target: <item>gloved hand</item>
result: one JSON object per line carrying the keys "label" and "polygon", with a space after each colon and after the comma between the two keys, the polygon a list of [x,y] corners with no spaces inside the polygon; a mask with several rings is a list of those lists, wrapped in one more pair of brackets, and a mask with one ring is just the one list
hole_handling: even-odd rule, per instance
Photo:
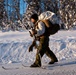
{"label": "gloved hand", "polygon": [[29,52],[33,51],[33,47],[31,45],[28,50]]}
{"label": "gloved hand", "polygon": [[32,33],[33,35],[37,34],[37,31],[34,29],[32,29]]}

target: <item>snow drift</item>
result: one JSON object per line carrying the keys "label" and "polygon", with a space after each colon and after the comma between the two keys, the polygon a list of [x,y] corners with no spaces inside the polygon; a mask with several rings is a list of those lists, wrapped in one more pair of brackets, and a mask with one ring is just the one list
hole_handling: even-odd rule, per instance
{"label": "snow drift", "polygon": [[[34,62],[35,58],[36,51],[34,48],[33,52],[30,52],[29,54],[28,49],[28,48],[32,41],[33,40],[29,35],[28,31],[20,32],[16,32],[18,31],[14,32],[10,31],[11,32],[0,32],[0,63],[19,63],[21,62],[30,63]],[[50,48],[56,55],[59,61],[61,60],[76,59],[76,31],[72,31],[74,30],[70,31],[60,31],[54,35],[50,36],[50,40],[49,44]],[[45,55],[44,55],[42,59],[42,63],[48,63],[50,61],[48,57]]]}

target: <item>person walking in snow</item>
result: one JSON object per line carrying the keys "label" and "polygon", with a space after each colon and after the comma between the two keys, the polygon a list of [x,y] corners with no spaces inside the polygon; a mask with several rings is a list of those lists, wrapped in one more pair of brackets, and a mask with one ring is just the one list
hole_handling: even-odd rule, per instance
{"label": "person walking in snow", "polygon": [[[49,45],[49,37],[47,33],[47,30],[45,24],[41,21],[37,23],[38,19],[38,15],[37,14],[33,14],[30,18],[31,21],[34,25],[35,29],[33,30],[32,31],[32,35],[35,35],[37,39],[38,37],[39,39],[39,44],[37,48],[37,52],[35,62],[29,67],[41,67],[41,59],[45,53],[50,59],[51,59],[49,63],[50,64],[55,64],[53,63],[58,62],[58,60],[54,53],[50,50]],[[29,52],[32,51],[32,48],[34,44],[34,47],[36,43],[37,42],[33,41],[33,45],[31,45],[29,49]]]}

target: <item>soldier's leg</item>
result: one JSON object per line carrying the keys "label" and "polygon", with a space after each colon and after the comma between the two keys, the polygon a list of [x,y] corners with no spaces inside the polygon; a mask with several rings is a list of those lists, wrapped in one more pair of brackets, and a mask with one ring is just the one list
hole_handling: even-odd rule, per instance
{"label": "soldier's leg", "polygon": [[54,62],[58,62],[58,60],[54,53],[51,51],[49,47],[48,47],[46,51],[46,55],[51,59],[51,63],[50,61],[49,64],[53,64]]}
{"label": "soldier's leg", "polygon": [[[44,55],[47,49],[46,50],[47,46],[47,38],[46,37],[42,37],[40,40],[39,45],[37,49],[37,52],[35,61],[33,65],[30,66],[32,67],[36,67],[34,66],[38,67],[36,66],[40,67],[41,65],[41,59],[43,55]],[[45,42],[45,40],[46,40],[46,41]]]}
{"label": "soldier's leg", "polygon": [[36,65],[41,66],[41,59],[42,57],[45,53],[45,51],[41,50],[39,51],[38,49],[36,55],[35,64],[38,64]]}

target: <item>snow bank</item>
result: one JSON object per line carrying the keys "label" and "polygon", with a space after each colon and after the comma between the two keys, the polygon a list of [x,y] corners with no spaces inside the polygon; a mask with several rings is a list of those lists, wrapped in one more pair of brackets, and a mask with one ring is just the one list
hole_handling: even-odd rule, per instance
{"label": "snow bank", "polygon": [[[0,32],[0,63],[18,63],[22,62],[23,64],[23,62],[27,63],[31,63],[34,62],[35,58],[36,51],[34,48],[33,52],[30,52],[29,54],[28,49],[28,48],[32,41],[32,39],[29,35],[28,31],[22,32],[16,32],[18,31],[14,32],[10,31],[11,32]],[[57,34],[50,36],[50,40],[49,44],[51,45],[49,45],[51,50],[55,53],[59,61],[61,60],[76,59],[76,31],[59,31]],[[42,59],[42,63],[45,63],[43,62],[48,63],[50,61],[48,57],[45,55],[44,56]]]}

